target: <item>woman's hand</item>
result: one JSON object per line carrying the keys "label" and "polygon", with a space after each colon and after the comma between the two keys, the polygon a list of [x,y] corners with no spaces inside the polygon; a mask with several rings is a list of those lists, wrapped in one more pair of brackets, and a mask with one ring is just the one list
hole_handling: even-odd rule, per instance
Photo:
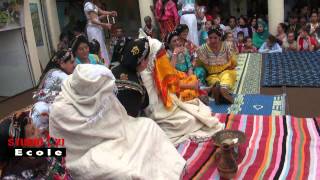
{"label": "woman's hand", "polygon": [[175,47],[173,54],[176,54],[177,55],[181,53],[184,53],[184,49],[185,51],[184,47],[177,47],[176,49]]}
{"label": "woman's hand", "polygon": [[118,16],[116,11],[113,11],[109,12],[109,15],[114,16]]}

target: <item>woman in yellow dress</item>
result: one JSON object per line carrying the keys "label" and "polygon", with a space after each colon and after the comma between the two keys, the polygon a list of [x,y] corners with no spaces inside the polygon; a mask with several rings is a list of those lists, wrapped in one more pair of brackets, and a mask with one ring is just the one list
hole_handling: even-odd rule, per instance
{"label": "woman in yellow dress", "polygon": [[200,47],[197,51],[197,57],[196,66],[197,66],[195,74],[197,75],[206,73],[206,75],[201,77],[205,77],[205,80],[210,87],[212,86],[212,95],[214,96],[216,103],[222,103],[233,104],[233,98],[230,92],[234,87],[236,80],[236,72],[235,68],[237,63],[236,62],[236,54],[231,50],[228,47],[222,40],[221,42],[222,34],[222,30],[218,29],[210,29],[208,32],[208,42]]}

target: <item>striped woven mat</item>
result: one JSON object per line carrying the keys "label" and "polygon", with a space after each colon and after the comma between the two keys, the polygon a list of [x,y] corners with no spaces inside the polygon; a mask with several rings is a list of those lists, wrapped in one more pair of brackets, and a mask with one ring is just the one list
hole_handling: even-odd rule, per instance
{"label": "striped woven mat", "polygon": [[253,53],[249,54],[239,54],[238,57],[237,62],[238,64],[236,68],[237,72],[237,79],[234,91],[234,94],[259,94],[260,92],[261,67],[262,65],[262,58],[261,54]]}
{"label": "striped woven mat", "polygon": [[[290,116],[275,116],[233,115],[219,114],[221,120],[226,123],[226,128],[243,131],[246,135],[246,142],[239,147],[238,171],[235,179],[318,179],[320,176],[320,129],[319,131],[320,118],[298,118]],[[180,144],[177,148],[179,152],[187,161],[186,170],[183,179],[220,179],[215,160],[213,155],[216,150],[212,140],[209,140],[198,143],[190,140]]]}

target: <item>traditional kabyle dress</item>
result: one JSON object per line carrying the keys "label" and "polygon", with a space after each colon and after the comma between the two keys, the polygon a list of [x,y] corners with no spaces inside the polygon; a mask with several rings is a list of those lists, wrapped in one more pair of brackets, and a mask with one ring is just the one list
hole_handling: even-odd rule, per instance
{"label": "traditional kabyle dress", "polygon": [[118,89],[117,96],[119,100],[125,108],[129,116],[137,117],[143,109],[147,107],[149,104],[149,99],[148,94],[145,88],[142,83],[142,81],[140,75],[136,72],[131,70],[120,64],[116,67],[112,69],[112,71],[116,79],[116,85]]}
{"label": "traditional kabyle dress", "polygon": [[[149,60],[147,69],[140,73],[145,87],[146,87],[149,97],[149,105],[145,111],[147,116],[153,119],[162,129],[170,139],[172,143],[177,144],[182,142],[190,138],[209,138],[214,134],[224,128],[224,124],[220,123],[218,118],[212,115],[211,108],[204,104],[196,97],[189,101],[185,101],[179,97],[181,94],[172,93],[174,88],[175,77],[182,73],[177,73],[171,65],[161,42],[155,39],[148,38],[150,47]],[[145,37],[144,33],[140,31],[140,37]],[[168,81],[173,77],[173,82]]]}
{"label": "traditional kabyle dress", "polygon": [[116,85],[118,89],[117,96],[122,105],[124,106],[128,114],[129,115],[135,117],[139,116],[143,109],[149,105],[149,98],[146,90],[142,82],[140,75],[137,71],[137,68],[141,62],[145,59],[149,52],[149,47],[148,42],[145,38],[140,40],[130,41],[125,44],[120,62],[120,64],[112,69],[112,73],[113,73],[116,79]]}
{"label": "traditional kabyle dress", "polygon": [[[234,69],[229,69],[236,66],[236,56],[232,52],[230,49],[228,49],[225,43],[223,43],[219,52],[217,53],[212,52],[208,45],[206,44],[202,45],[197,51],[197,56],[198,58],[196,63],[198,68],[196,69],[196,73],[197,75],[203,73],[205,70],[207,74],[205,80],[209,86],[214,85],[218,82],[219,82],[221,86],[226,87],[231,90],[232,88],[233,90],[236,80],[236,70]],[[204,77],[200,77],[198,78],[202,78]]]}
{"label": "traditional kabyle dress", "polygon": [[33,97],[37,102],[32,107],[30,115],[32,119],[34,125],[39,129],[45,134],[47,133],[49,124],[49,119],[50,107],[54,100],[61,90],[61,86],[63,82],[68,76],[66,73],[59,69],[54,68],[48,71],[44,77]]}

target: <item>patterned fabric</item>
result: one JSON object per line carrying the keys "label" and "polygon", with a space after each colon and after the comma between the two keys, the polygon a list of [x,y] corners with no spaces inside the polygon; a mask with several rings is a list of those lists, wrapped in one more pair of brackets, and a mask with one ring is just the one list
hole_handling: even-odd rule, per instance
{"label": "patterned fabric", "polygon": [[[23,158],[16,159],[14,158],[9,160],[8,166],[5,169],[3,176],[1,179],[6,180],[18,180],[41,179],[51,179],[68,180],[72,179],[65,165],[65,158],[56,158],[50,157],[48,158],[25,159]],[[17,111],[16,111],[4,119],[9,119],[12,121],[17,115],[28,116],[31,110],[31,106],[27,107]],[[44,144],[43,148],[48,147],[48,140],[46,135],[42,137]],[[53,139],[50,139],[50,143],[51,147],[56,144]],[[14,137],[15,138],[20,137],[10,133],[10,137]],[[10,132],[11,127],[7,130]],[[36,166],[32,167],[33,164],[36,164]],[[29,161],[27,163],[23,161]]]}
{"label": "patterned fabric", "polygon": [[[238,165],[238,171],[235,179],[317,179],[320,175],[320,131],[319,126],[320,118],[298,118],[290,116],[271,116],[231,115],[219,114],[221,120],[225,122],[227,129],[231,129],[243,131],[246,135],[246,142],[238,148],[239,156],[237,161]],[[177,148],[179,152],[187,161],[185,172],[183,179],[221,179],[217,170],[217,162],[214,160],[216,148],[211,140],[201,142],[189,141],[180,144]]]}
{"label": "patterned fabric", "polygon": [[242,114],[263,115],[285,115],[285,95],[268,96],[266,95],[254,95],[250,94],[246,95],[237,94],[239,95],[235,95],[234,102],[232,105],[219,105],[215,104],[214,99],[211,99],[209,105],[214,113],[219,113],[238,114]]}
{"label": "patterned fabric", "polygon": [[320,87],[320,52],[288,52],[280,54],[279,53],[273,54],[267,54],[264,58],[263,63],[264,61],[264,73],[262,85],[267,87],[278,86],[283,86],[306,87]]}
{"label": "patterned fabric", "polygon": [[58,95],[61,90],[61,85],[64,80],[68,77],[68,75],[62,71],[58,69],[53,69],[47,72],[47,73],[40,84],[38,89],[34,94],[33,98],[38,101],[43,101],[48,103],[52,103],[53,102],[55,97]]}
{"label": "patterned fabric", "polygon": [[170,109],[171,108],[173,104],[172,100],[170,96],[170,93],[175,93],[179,95],[179,97],[182,101],[186,101],[191,100],[199,96],[198,90],[188,89],[180,89],[179,83],[190,84],[194,83],[198,80],[197,79],[195,75],[187,76],[185,72],[178,71],[172,66],[165,50],[162,50],[162,51],[158,53],[157,58],[155,63],[154,76],[156,86],[160,93],[160,96],[166,108]]}
{"label": "patterned fabric", "polygon": [[188,39],[185,43],[185,47],[188,49],[190,56],[191,54],[191,56],[192,61],[195,55],[195,53],[198,47],[193,43],[189,40]]}
{"label": "patterned fabric", "polygon": [[261,74],[262,56],[261,54],[253,53],[249,54],[242,54],[238,55],[236,71],[237,71],[237,79],[236,84],[234,90],[234,94],[259,94],[260,92],[260,82]]}
{"label": "patterned fabric", "polygon": [[[186,72],[187,74],[189,70],[192,66],[191,61],[191,57],[188,51],[186,49],[185,53],[181,54],[183,53],[178,54],[175,68],[179,71]],[[171,50],[168,50],[167,52],[170,59],[172,58],[172,54],[173,54]]]}
{"label": "patterned fabric", "polygon": [[[156,18],[160,21],[166,21],[172,19],[175,24],[178,24],[179,20],[179,18],[176,5],[172,0],[168,0],[168,2],[164,5],[163,6],[162,0],[158,0],[156,3],[156,7],[155,12]],[[164,12],[163,10],[164,7]],[[171,32],[170,30],[169,32]]]}
{"label": "patterned fabric", "polygon": [[174,31],[176,26],[176,24],[175,24],[173,19],[171,19],[164,21],[160,21],[160,27],[162,41],[163,39],[164,41],[168,33]]}
{"label": "patterned fabric", "polygon": [[[233,68],[237,63],[235,54],[231,52],[231,50],[226,46],[228,45],[224,43],[218,53],[215,53],[211,51],[207,44],[202,45],[197,51],[197,66],[205,69],[207,73],[206,81],[208,85],[213,85],[217,82],[219,82],[223,85],[229,87],[227,88],[233,89],[236,79],[236,72]],[[202,83],[205,80],[201,80]],[[198,74],[197,71],[196,74]]]}
{"label": "patterned fabric", "polygon": [[40,84],[37,91],[34,94],[33,98],[37,101],[33,106],[30,113],[30,116],[35,127],[39,129],[41,133],[44,133],[48,131],[49,123],[49,112],[50,106],[53,102],[55,98],[59,93],[61,90],[61,86],[63,82],[68,76],[67,74],[62,71],[58,69],[51,69],[51,70],[47,72],[47,73]]}
{"label": "patterned fabric", "polygon": [[230,54],[231,53],[227,51],[230,49],[228,49],[226,44],[223,44],[221,49],[219,53],[217,54],[213,53],[206,43],[204,45],[200,47],[197,51],[198,61],[197,63],[202,64],[208,66],[206,69],[208,70],[209,74],[215,73],[219,73],[225,69],[226,68],[219,69],[221,70],[215,70],[218,68],[215,68],[211,69],[210,66],[223,66],[229,63]]}
{"label": "patterned fabric", "polygon": [[[42,180],[46,179],[61,180],[69,180],[73,179],[66,168],[65,163],[65,159],[63,158],[46,158],[41,165],[41,167],[35,167],[32,169],[26,169],[21,171],[20,173],[10,174],[10,172],[4,172],[6,173],[2,179],[3,180],[24,180],[37,179]],[[33,160],[29,160],[31,164]],[[19,161],[18,161],[16,165],[18,165]]]}

